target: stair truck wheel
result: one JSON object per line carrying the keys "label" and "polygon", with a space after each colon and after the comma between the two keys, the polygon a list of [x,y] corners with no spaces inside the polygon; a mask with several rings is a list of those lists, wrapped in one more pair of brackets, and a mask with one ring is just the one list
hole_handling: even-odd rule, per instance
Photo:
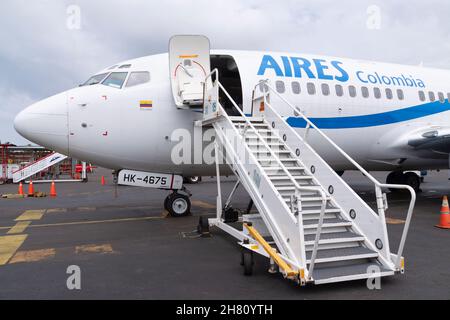
{"label": "stair truck wheel", "polygon": [[169,206],[168,204],[170,200],[170,198],[172,194],[170,194],[165,198],[164,203],[164,209],[168,211],[169,211]]}
{"label": "stair truck wheel", "polygon": [[203,237],[209,237],[210,235],[210,231],[208,218],[201,216],[199,219],[199,223],[197,227],[197,232]]}
{"label": "stair truck wheel", "polygon": [[167,205],[169,213],[172,217],[182,217],[186,216],[190,214],[191,204],[191,202],[188,196],[176,193],[175,193],[168,197]]}
{"label": "stair truck wheel", "polygon": [[253,252],[249,250],[244,250],[242,251],[241,264],[243,265],[244,269],[244,275],[247,276],[251,276],[253,273],[254,260],[253,257]]}

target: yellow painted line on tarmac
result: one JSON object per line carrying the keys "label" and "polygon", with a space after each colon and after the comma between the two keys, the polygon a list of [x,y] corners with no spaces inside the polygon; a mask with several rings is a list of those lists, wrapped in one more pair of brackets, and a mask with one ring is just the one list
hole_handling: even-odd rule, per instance
{"label": "yellow painted line on tarmac", "polygon": [[17,218],[16,217],[15,221],[22,221],[39,220],[41,219],[45,212],[45,210],[27,210],[21,215]]}
{"label": "yellow painted line on tarmac", "polygon": [[63,213],[67,212],[67,209],[65,208],[55,208],[53,209],[47,209],[46,213]]}
{"label": "yellow painted line on tarmac", "polygon": [[9,263],[10,264],[21,263],[36,262],[46,260],[53,258],[55,257],[56,251],[53,247],[49,249],[34,250],[26,251],[18,251],[12,258]]}
{"label": "yellow painted line on tarmac", "polygon": [[7,235],[9,236],[4,236],[0,237],[0,266],[6,264],[16,252],[27,238],[27,235]]}
{"label": "yellow painted line on tarmac", "polygon": [[202,201],[198,200],[192,200],[191,202],[193,206],[194,206],[206,209],[215,209],[216,207],[216,206],[207,202]]}
{"label": "yellow painted line on tarmac", "polygon": [[93,211],[97,210],[96,207],[79,207],[77,208],[76,209],[76,210],[81,211]]}
{"label": "yellow painted line on tarmac", "polygon": [[100,245],[94,244],[90,244],[88,245],[84,245],[76,246],[75,248],[75,252],[76,254],[85,253],[91,253],[110,254],[115,253],[111,245],[112,244],[104,244]]}
{"label": "yellow painted line on tarmac", "polygon": [[[146,217],[132,218],[114,219],[106,220],[84,221],[80,221],[63,223],[45,224],[40,224],[30,225],[29,228],[37,228],[54,227],[63,226],[84,225],[97,224],[106,223],[127,222],[139,221],[154,220],[159,220],[164,219],[164,217],[158,216],[154,217]],[[9,229],[12,227],[0,227],[0,230],[4,230]]]}
{"label": "yellow painted line on tarmac", "polygon": [[20,221],[16,223],[16,225],[11,228],[7,233],[8,235],[17,234],[23,233],[27,227],[31,224],[31,221]]}
{"label": "yellow painted line on tarmac", "polygon": [[403,224],[407,221],[404,220],[392,218],[387,217],[386,219],[386,223],[389,224],[396,225],[401,224]]}

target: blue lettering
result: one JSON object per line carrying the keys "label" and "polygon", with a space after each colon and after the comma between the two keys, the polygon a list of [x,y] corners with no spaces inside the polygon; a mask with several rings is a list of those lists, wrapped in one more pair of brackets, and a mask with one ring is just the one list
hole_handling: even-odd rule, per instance
{"label": "blue lettering", "polygon": [[313,59],[314,63],[316,67],[317,73],[319,79],[328,80],[333,80],[333,76],[324,74],[324,70],[326,70],[330,68],[322,63],[325,63],[326,61],[322,59]]}
{"label": "blue lettering", "polygon": [[359,71],[356,73],[359,80],[364,83],[368,83],[368,81],[364,80],[361,78],[361,74],[365,74],[364,73],[363,71]]}
{"label": "blue lettering", "polygon": [[331,65],[335,67],[335,69],[339,71],[342,74],[339,76],[335,76],[335,80],[342,82],[345,82],[349,80],[349,76],[348,74],[340,65],[344,64],[343,63],[339,61],[331,61]]}
{"label": "blue lettering", "polygon": [[[310,79],[314,79],[316,78],[314,74],[310,69],[311,65],[311,62],[306,59],[298,57],[291,57],[292,65],[293,65],[294,73],[295,77],[300,78],[302,77],[302,73],[301,70],[303,69],[307,75]],[[298,62],[301,61],[301,63]]]}
{"label": "blue lettering", "polygon": [[282,77],[284,76],[282,71],[280,67],[276,61],[272,56],[268,55],[264,55],[261,65],[258,72],[258,75],[264,75],[266,71],[266,69],[273,69],[275,72],[276,76]]}
{"label": "blue lettering", "polygon": [[368,78],[369,82],[373,84],[376,84],[377,83],[377,79],[374,75],[370,74],[369,73]]}
{"label": "blue lettering", "polygon": [[285,74],[286,77],[292,77],[292,70],[290,62],[288,57],[284,56],[281,57],[283,62]]}

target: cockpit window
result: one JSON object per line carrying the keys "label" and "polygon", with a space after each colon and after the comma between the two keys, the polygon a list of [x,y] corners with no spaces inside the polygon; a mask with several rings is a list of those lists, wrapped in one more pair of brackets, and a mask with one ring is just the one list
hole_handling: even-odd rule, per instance
{"label": "cockpit window", "polygon": [[122,65],[118,68],[121,69],[127,69],[131,67],[131,64],[124,64],[126,65]]}
{"label": "cockpit window", "polygon": [[99,74],[92,77],[83,84],[82,86],[88,86],[97,84],[101,82],[108,74],[109,73],[102,73],[104,74]]}
{"label": "cockpit window", "polygon": [[142,84],[147,83],[150,81],[150,73],[148,72],[132,72],[129,77],[127,82],[126,87],[130,87],[135,86]]}
{"label": "cockpit window", "polygon": [[126,72],[113,72],[101,83],[104,85],[109,86],[115,88],[121,89],[124,83],[128,73]]}

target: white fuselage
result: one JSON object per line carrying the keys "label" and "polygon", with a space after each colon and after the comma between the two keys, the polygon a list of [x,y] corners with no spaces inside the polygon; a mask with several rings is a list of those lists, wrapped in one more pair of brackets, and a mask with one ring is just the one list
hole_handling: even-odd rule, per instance
{"label": "white fuselage", "polygon": [[[369,170],[426,169],[448,168],[448,153],[428,149],[416,150],[407,143],[414,138],[422,138],[423,133],[435,130],[444,132],[450,128],[450,107],[448,94],[450,90],[450,72],[435,69],[290,53],[230,51],[212,51],[212,55],[224,55],[233,57],[239,71],[242,88],[242,106],[244,114],[252,114],[252,91],[260,79],[269,79],[274,87],[278,87],[283,96],[303,112],[343,149],[364,167]],[[180,142],[174,140],[174,132],[183,128],[194,135],[194,121],[202,119],[202,113],[176,107],[171,89],[168,54],[161,54],[123,62],[116,67],[103,70],[98,74],[114,72],[150,72],[150,81],[137,86],[117,88],[99,84],[76,88],[39,102],[31,106],[18,115],[15,121],[16,130],[27,139],[39,144],[70,156],[113,169],[132,169],[151,172],[174,173],[188,176],[214,174],[214,167],[195,160],[192,154],[192,163],[174,164],[171,157],[173,148]],[[310,142],[313,146],[335,170],[352,170],[351,166],[340,157],[316,136],[312,134]],[[300,131],[304,130],[301,123],[292,118],[292,111],[283,105],[275,106],[281,115],[289,118],[290,123]],[[142,101],[151,101],[151,108],[142,107]],[[430,91],[436,95],[436,101],[430,101]],[[420,100],[419,91],[424,91],[425,101]],[[392,90],[392,100],[387,96],[386,89]],[[357,92],[355,97],[350,96],[353,86]],[[117,69],[126,64],[131,65],[124,69]],[[313,84],[315,88],[315,94],[311,94]],[[342,85],[343,95],[339,94]]]}

